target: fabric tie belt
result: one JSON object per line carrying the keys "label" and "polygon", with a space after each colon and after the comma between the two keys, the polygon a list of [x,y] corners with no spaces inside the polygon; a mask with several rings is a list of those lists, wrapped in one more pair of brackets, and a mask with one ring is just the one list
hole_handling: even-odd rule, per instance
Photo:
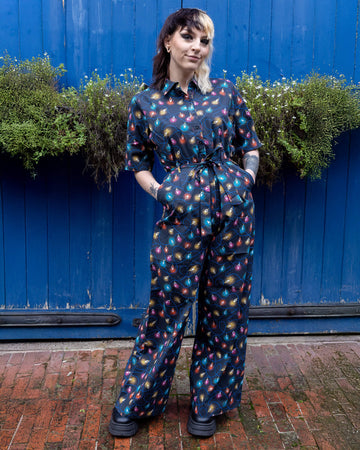
{"label": "fabric tie belt", "polygon": [[214,232],[218,231],[221,221],[221,201],[220,182],[215,171],[215,167],[221,168],[222,159],[219,158],[213,159],[216,150],[204,159],[198,162],[191,162],[179,166],[179,170],[186,168],[195,169],[195,179],[201,188],[201,174],[204,169],[207,169],[209,179],[210,193],[210,213],[211,223],[207,223],[204,219],[204,209],[201,204],[201,201],[199,202],[200,210],[199,216],[202,223],[201,224],[202,233],[204,232],[204,228],[210,228]]}

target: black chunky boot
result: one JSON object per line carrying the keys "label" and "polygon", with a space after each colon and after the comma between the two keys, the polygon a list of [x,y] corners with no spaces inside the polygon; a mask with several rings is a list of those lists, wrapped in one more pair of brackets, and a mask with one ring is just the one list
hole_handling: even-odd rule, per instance
{"label": "black chunky boot", "polygon": [[114,436],[121,437],[130,437],[135,435],[138,430],[138,425],[136,421],[120,415],[118,411],[114,407],[112,414],[110,422],[109,429],[110,433]]}
{"label": "black chunky boot", "polygon": [[211,437],[215,433],[216,429],[216,421],[215,417],[211,417],[207,419],[196,416],[194,412],[192,411],[189,417],[187,428],[189,433],[195,436],[202,437]]}

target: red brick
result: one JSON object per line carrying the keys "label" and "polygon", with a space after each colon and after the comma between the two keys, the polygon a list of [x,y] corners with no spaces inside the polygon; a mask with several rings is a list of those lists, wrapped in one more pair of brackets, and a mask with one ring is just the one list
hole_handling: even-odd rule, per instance
{"label": "red brick", "polygon": [[19,375],[27,375],[31,374],[34,368],[34,366],[37,361],[37,357],[36,352],[27,352],[29,353],[25,353],[24,357],[18,372]]}
{"label": "red brick", "polygon": [[73,426],[67,426],[66,429],[63,442],[63,446],[62,450],[76,450],[78,447],[80,441],[80,437],[82,432],[82,428],[81,427]]}
{"label": "red brick", "polygon": [[38,403],[40,407],[39,413],[36,418],[35,424],[34,426],[38,428],[48,428],[50,424],[54,414],[56,407],[56,402],[57,401],[53,400],[43,399],[45,400],[39,400]]}
{"label": "red brick", "polygon": [[24,416],[24,415],[21,417],[21,421],[19,421],[18,426],[13,442],[17,444],[22,443],[28,443],[34,424],[35,420],[35,416]]}
{"label": "red brick", "polygon": [[149,436],[150,438],[154,438],[163,436],[164,432],[164,416],[162,415],[152,419],[149,422]]}
{"label": "red brick", "polygon": [[89,351],[87,352],[79,352],[76,363],[76,373],[87,372],[89,371],[90,363],[90,358],[91,352]]}
{"label": "red brick", "polygon": [[14,430],[2,429],[0,429],[0,442],[2,446],[1,449],[2,450],[8,449],[9,445],[13,438],[14,432]]}
{"label": "red brick", "polygon": [[44,379],[43,389],[47,389],[48,390],[50,395],[52,395],[55,391],[55,390],[57,383],[58,377],[58,373],[46,373]]}
{"label": "red brick", "polygon": [[57,351],[59,352],[54,351],[56,352],[51,352],[49,362],[48,360],[47,369],[47,373],[59,373],[60,371],[64,355],[62,351]]}
{"label": "red brick", "polygon": [[132,439],[130,438],[115,438],[114,443],[114,450],[130,450],[131,446],[131,443]]}
{"label": "red brick", "polygon": [[149,436],[149,441],[147,449],[150,450],[163,450],[165,449],[164,444],[164,438],[161,436]]}
{"label": "red brick", "polygon": [[199,448],[202,450],[213,450],[217,448],[215,441],[215,436],[212,436],[212,437],[205,439],[200,439],[199,442]]}
{"label": "red brick", "polygon": [[24,358],[24,353],[20,352],[22,353],[18,352],[20,353],[14,353],[10,354],[10,357],[8,361],[8,364],[15,365],[21,365],[22,362]]}
{"label": "red brick", "polygon": [[116,400],[117,388],[116,384],[116,380],[115,378],[113,379],[109,378],[107,379],[103,379],[102,388],[101,400],[103,404],[105,403],[110,404],[114,404]]}
{"label": "red brick", "polygon": [[37,450],[45,448],[45,445],[48,433],[48,429],[47,428],[41,429],[37,428],[33,428],[32,431],[29,442],[28,441],[27,449],[32,450]]}
{"label": "red brick", "polygon": [[269,407],[272,416],[277,428],[280,433],[289,432],[293,431],[293,428],[286,414],[285,407],[281,404],[270,404]]}
{"label": "red brick", "polygon": [[302,414],[297,403],[292,397],[291,395],[286,393],[280,392],[278,392],[278,395],[282,403],[285,408],[287,414],[293,417],[297,417],[302,415]]}
{"label": "red brick", "polygon": [[26,391],[28,384],[30,380],[30,376],[22,375],[24,376],[18,376],[16,377],[14,386],[12,392],[12,398],[15,399],[23,399],[26,393]]}
{"label": "red brick", "polygon": [[49,431],[47,439],[47,443],[60,443],[62,444],[64,438],[65,432],[65,427],[61,427],[57,428],[56,427],[52,427]]}
{"label": "red brick", "polygon": [[250,398],[253,406],[255,410],[256,415],[258,418],[263,417],[271,417],[270,411],[268,406],[265,400],[263,392],[259,391],[251,391],[250,394]]}
{"label": "red brick", "polygon": [[86,401],[86,399],[82,398],[75,398],[71,403],[70,411],[69,413],[68,424],[71,426],[79,426],[83,424],[85,420],[85,414],[87,406]]}
{"label": "red brick", "polygon": [[325,400],[323,396],[320,392],[310,391],[305,391],[307,398],[310,400],[313,407],[315,411],[315,413],[321,416],[330,416],[331,414],[329,410],[324,407]]}
{"label": "red brick", "polygon": [[85,440],[81,440],[78,447],[78,450],[83,450],[96,449],[97,443],[97,439],[87,440],[83,439]]}
{"label": "red brick", "polygon": [[83,428],[83,432],[82,434],[83,438],[87,440],[96,439],[99,433],[100,421],[101,410],[100,407],[93,407],[87,409]]}
{"label": "red brick", "polygon": [[74,376],[72,386],[71,396],[72,398],[81,397],[86,397],[87,393],[88,387],[89,374],[86,372],[80,372],[75,374]]}
{"label": "red brick", "polygon": [[281,390],[289,390],[294,391],[295,389],[290,378],[287,376],[285,377],[279,377],[278,380],[279,385]]}
{"label": "red brick", "polygon": [[106,378],[115,378],[117,374],[117,370],[118,360],[116,356],[104,355],[103,368],[103,377]]}
{"label": "red brick", "polygon": [[65,401],[57,401],[56,404],[51,423],[51,428],[61,428],[65,429],[66,426],[69,418],[69,415],[71,406],[71,402],[69,401],[63,400]]}
{"label": "red brick", "polygon": [[6,417],[3,427],[5,429],[11,429],[15,430],[19,423],[24,413],[24,405],[20,404],[16,402],[12,402],[12,403],[8,405],[7,413],[5,417]]}
{"label": "red brick", "polygon": [[228,433],[216,433],[215,435],[215,439],[216,445],[218,448],[229,449],[233,449],[234,447],[231,435]]}
{"label": "red brick", "polygon": [[316,442],[308,425],[305,419],[300,417],[301,418],[291,417],[291,422],[293,425],[300,442],[300,444],[302,447],[306,446],[310,447],[312,446],[316,446]]}

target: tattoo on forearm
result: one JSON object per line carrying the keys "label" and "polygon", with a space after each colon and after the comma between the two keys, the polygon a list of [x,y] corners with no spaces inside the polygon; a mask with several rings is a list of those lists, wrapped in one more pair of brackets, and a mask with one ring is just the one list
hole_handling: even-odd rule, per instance
{"label": "tattoo on forearm", "polygon": [[245,154],[243,158],[244,165],[244,169],[247,170],[252,170],[256,176],[258,171],[259,165],[259,157],[254,155],[249,155]]}
{"label": "tattoo on forearm", "polygon": [[157,199],[157,195],[158,187],[153,183],[151,183],[150,187],[149,191],[150,189],[151,196],[152,194],[154,198]]}

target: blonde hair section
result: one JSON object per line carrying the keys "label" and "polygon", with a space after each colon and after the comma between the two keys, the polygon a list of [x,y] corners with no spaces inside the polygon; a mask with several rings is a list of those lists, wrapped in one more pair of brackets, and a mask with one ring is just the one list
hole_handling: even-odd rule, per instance
{"label": "blonde hair section", "polygon": [[214,31],[214,25],[212,19],[203,11],[199,9],[199,15],[198,20],[209,40],[209,53],[207,57],[203,62],[195,73],[195,78],[202,93],[205,94],[212,90],[212,85],[209,78],[210,73],[210,69],[211,59],[213,51],[213,41],[215,32]]}

